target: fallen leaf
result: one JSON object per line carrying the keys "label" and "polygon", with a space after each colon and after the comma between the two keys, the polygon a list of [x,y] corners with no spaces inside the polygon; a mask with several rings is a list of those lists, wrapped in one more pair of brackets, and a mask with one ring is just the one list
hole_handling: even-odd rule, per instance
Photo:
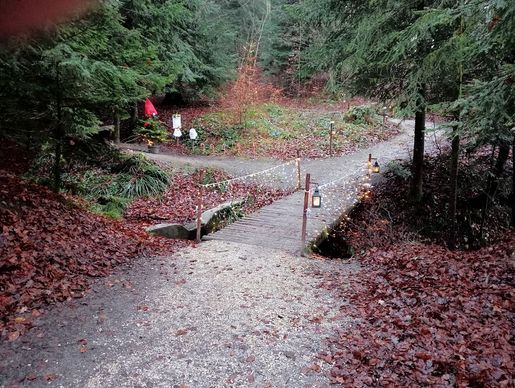
{"label": "fallen leaf", "polygon": [[251,363],[255,361],[256,359],[257,358],[253,355],[248,356],[245,360],[247,363]]}
{"label": "fallen leaf", "polygon": [[16,330],[17,331],[10,332],[7,337],[9,341],[14,341],[19,338],[20,334],[20,332]]}
{"label": "fallen leaf", "polygon": [[58,379],[58,375],[54,373],[49,373],[44,376],[45,380],[50,381],[54,381]]}

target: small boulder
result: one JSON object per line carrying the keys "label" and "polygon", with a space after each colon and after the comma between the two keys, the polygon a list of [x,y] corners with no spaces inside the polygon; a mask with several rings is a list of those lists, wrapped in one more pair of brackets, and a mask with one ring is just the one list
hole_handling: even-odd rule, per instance
{"label": "small boulder", "polygon": [[149,227],[145,230],[151,234],[165,237],[173,239],[190,239],[190,230],[181,224],[169,224],[163,223],[165,224],[158,224]]}
{"label": "small boulder", "polygon": [[234,208],[240,207],[246,202],[246,198],[240,198],[234,200],[225,202],[221,204],[214,208],[208,210],[202,213],[201,218],[203,229],[205,229],[207,233],[210,233],[217,229],[217,227],[221,220],[223,220],[227,214],[228,211]]}
{"label": "small boulder", "polygon": [[[146,231],[151,234],[165,237],[173,239],[177,239],[194,240],[196,237],[196,222],[194,221],[184,224],[176,224],[164,223],[151,226],[146,228]],[[239,207],[245,203],[246,198],[242,198],[231,201],[228,201],[214,208],[208,210],[202,213],[201,218],[202,229],[200,234],[204,235],[214,231],[232,208]]]}

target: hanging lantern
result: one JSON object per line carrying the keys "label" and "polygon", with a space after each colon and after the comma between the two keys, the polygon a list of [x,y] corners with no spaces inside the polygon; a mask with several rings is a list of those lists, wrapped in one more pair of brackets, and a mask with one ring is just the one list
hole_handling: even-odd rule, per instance
{"label": "hanging lantern", "polygon": [[312,196],[312,207],[315,208],[320,208],[321,206],[321,195],[318,187],[316,187],[314,192]]}
{"label": "hanging lantern", "polygon": [[[377,158],[373,158],[372,155],[373,154],[369,154],[367,166],[368,168],[368,173],[379,173],[380,171],[380,166],[377,160]],[[372,161],[375,161],[373,164]]]}

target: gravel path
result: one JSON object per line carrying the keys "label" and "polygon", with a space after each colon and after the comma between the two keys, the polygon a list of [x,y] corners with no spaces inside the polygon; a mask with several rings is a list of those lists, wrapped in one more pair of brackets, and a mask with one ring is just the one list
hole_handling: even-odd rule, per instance
{"label": "gravel path", "polygon": [[[354,153],[337,157],[322,159],[302,159],[301,163],[303,176],[307,171],[311,173],[313,177],[318,177],[319,183],[328,182],[346,175],[363,165],[369,153],[380,157],[383,163],[396,159],[405,159],[409,157],[413,144],[413,138],[414,120],[389,119],[392,123],[397,124],[404,130],[401,134],[387,141],[376,144],[368,148],[360,150]],[[231,156],[225,157],[191,156],[165,153],[153,154],[145,152],[146,156],[156,161],[175,167],[188,170],[211,167],[223,170],[234,176],[241,176],[262,171],[281,164],[282,162],[272,159],[261,158],[257,159],[240,158]],[[426,136],[426,151],[431,151],[438,145],[434,142],[440,142],[440,135],[430,131],[435,128],[432,122],[427,123],[428,132]],[[144,152],[146,146],[133,144],[122,144],[120,148]]]}
{"label": "gravel path", "polygon": [[[325,387],[329,385],[328,366],[317,358],[319,352],[331,345],[324,341],[352,323],[347,317],[339,315],[339,307],[346,302],[319,288],[319,279],[327,272],[339,272],[344,280],[356,268],[357,264],[303,258],[270,248],[222,241],[209,241],[169,257],[141,259],[111,276],[96,282],[91,293],[84,298],[58,305],[34,320],[34,326],[28,334],[14,341],[0,343],[0,386],[124,387]],[[322,180],[327,181],[341,174],[343,158],[302,163]],[[390,142],[376,145],[375,154],[404,155],[411,138],[406,134]],[[240,165],[226,159],[223,164],[228,164],[240,173],[255,171],[271,166],[273,162],[242,161]],[[362,154],[346,157],[362,164]]]}
{"label": "gravel path", "polygon": [[150,159],[178,168],[188,171],[198,168],[204,168],[209,167],[223,170],[234,176],[240,176],[264,170],[282,163],[272,159],[251,159],[232,157],[231,156],[221,157],[179,155],[168,153],[153,154],[145,152],[146,146],[134,144],[121,144],[119,148],[123,149],[143,152]]}
{"label": "gravel path", "polygon": [[338,315],[340,305],[346,301],[336,299],[318,287],[318,276],[327,271],[348,273],[355,265],[293,257],[279,251],[232,243],[211,241],[168,258],[143,259],[124,271],[98,282],[90,296],[54,308],[46,315],[37,319],[30,333],[14,342],[0,345],[0,385],[86,387],[223,387],[228,386],[311,387],[328,386],[327,366],[315,357],[325,347],[324,339],[349,324],[348,319]]}

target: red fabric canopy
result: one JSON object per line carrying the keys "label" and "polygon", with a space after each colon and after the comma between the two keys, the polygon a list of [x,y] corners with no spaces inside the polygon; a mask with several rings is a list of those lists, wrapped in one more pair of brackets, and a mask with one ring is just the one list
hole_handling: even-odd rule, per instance
{"label": "red fabric canopy", "polygon": [[144,114],[146,116],[154,116],[158,114],[157,111],[151,101],[150,101],[147,97],[145,101]]}

